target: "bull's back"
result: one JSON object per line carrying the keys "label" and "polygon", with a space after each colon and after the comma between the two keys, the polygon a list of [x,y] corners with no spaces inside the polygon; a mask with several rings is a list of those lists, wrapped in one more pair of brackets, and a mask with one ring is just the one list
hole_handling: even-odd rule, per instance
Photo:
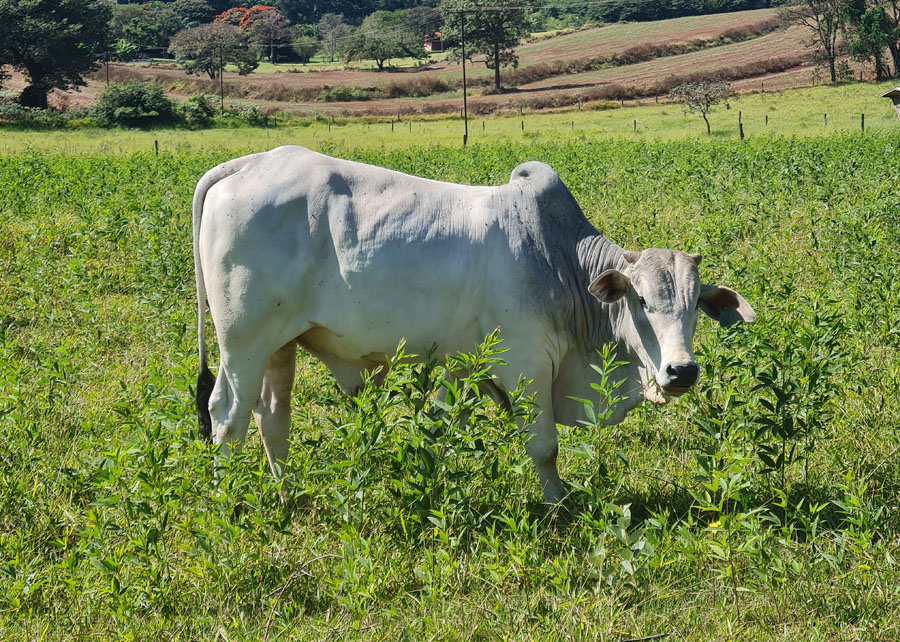
{"label": "bull's back", "polygon": [[497,188],[463,186],[427,180],[388,170],[332,158],[300,148],[282,148],[252,157],[240,170],[209,189],[201,237],[201,254],[224,281],[238,287],[210,307],[225,314],[249,303],[257,309],[276,310],[279,317],[297,324],[298,333],[308,324],[328,329],[332,353],[348,358],[394,350],[401,337],[418,351],[438,342],[444,350],[468,348],[496,323],[488,312],[496,302],[494,275],[509,269],[497,265],[509,260],[509,243],[492,201]]}

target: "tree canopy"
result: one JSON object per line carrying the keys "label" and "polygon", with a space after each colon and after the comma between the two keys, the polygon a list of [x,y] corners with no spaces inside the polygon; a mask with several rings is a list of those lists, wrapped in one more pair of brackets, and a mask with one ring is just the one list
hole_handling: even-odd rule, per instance
{"label": "tree canopy", "polygon": [[106,0],[0,0],[0,66],[8,65],[26,74],[30,83],[19,98],[19,102],[25,106],[47,108],[47,95],[53,88],[68,89],[85,85],[83,75],[94,69],[110,44],[109,30],[110,8]]}
{"label": "tree canopy", "polygon": [[518,67],[518,58],[515,54],[515,49],[527,32],[527,26],[523,9],[519,8],[521,4],[518,0],[442,0],[441,11],[445,21],[442,35],[445,42],[457,43],[451,50],[451,58],[461,59],[463,30],[465,37],[465,58],[473,61],[475,56],[483,56],[482,60],[488,69],[494,70],[494,81],[496,90],[501,88],[500,68],[507,66]]}
{"label": "tree canopy", "polygon": [[147,3],[146,5],[112,5],[112,18],[110,22],[111,39],[124,39],[136,46],[138,50],[148,51],[167,47],[173,35],[186,26],[176,10],[174,4],[163,5]]}
{"label": "tree canopy", "polygon": [[725,100],[734,93],[729,82],[719,81],[701,81],[699,82],[686,83],[673,88],[668,95],[669,99],[683,104],[686,112],[695,113],[700,113],[707,127],[707,134],[711,135],[711,127],[707,116],[714,106]]}
{"label": "tree canopy", "polygon": [[174,54],[180,65],[190,74],[206,73],[211,79],[217,78],[224,64],[236,64],[240,74],[246,75],[258,66],[258,55],[250,45],[240,28],[228,24],[212,23],[181,31],[175,35],[169,48],[170,52]]}
{"label": "tree canopy", "polygon": [[808,0],[810,1],[783,7],[780,11],[781,19],[786,23],[803,25],[810,31],[810,38],[806,44],[816,49],[819,53],[820,58],[828,64],[831,82],[836,82],[836,62],[838,37],[843,27],[846,14],[846,0]]}
{"label": "tree canopy", "polygon": [[322,44],[323,51],[330,56],[331,60],[342,51],[351,32],[351,27],[343,22],[343,15],[330,13],[323,15],[316,27],[316,30]]}
{"label": "tree canopy", "polygon": [[268,47],[269,53],[269,62],[275,63],[275,46],[290,46],[293,41],[293,33],[289,22],[278,9],[273,9],[251,18],[248,22],[247,30],[250,34],[251,39],[258,44]]}
{"label": "tree canopy", "polygon": [[414,25],[409,22],[408,11],[377,11],[366,18],[361,25],[350,37],[345,50],[348,58],[374,60],[378,69],[382,70],[386,62],[393,58],[410,57],[418,59],[425,57],[423,42],[424,32],[420,33]]}

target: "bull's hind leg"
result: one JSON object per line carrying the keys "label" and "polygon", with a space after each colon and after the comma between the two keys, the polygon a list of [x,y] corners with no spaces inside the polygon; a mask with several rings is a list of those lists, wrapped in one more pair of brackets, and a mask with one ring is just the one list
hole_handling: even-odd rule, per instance
{"label": "bull's hind leg", "polygon": [[212,427],[212,442],[220,447],[216,459],[218,466],[228,460],[232,453],[240,451],[248,428],[251,410],[255,407],[260,396],[267,361],[265,353],[250,352],[240,355],[229,355],[229,359],[222,362],[209,402],[209,408]]}
{"label": "bull's hind leg", "polygon": [[296,350],[297,342],[291,341],[269,357],[263,381],[262,390],[254,411],[254,415],[272,472],[278,478],[284,470],[288,457],[288,436],[290,424],[290,398],[295,372]]}

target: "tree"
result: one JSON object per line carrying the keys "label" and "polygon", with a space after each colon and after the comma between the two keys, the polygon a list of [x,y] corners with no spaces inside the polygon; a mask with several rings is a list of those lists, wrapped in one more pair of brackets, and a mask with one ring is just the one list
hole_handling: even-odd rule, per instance
{"label": "tree", "polygon": [[451,59],[460,59],[462,55],[461,39],[465,28],[465,57],[471,61],[476,55],[484,55],[483,61],[487,68],[494,70],[494,83],[497,90],[501,88],[500,68],[506,66],[518,67],[518,60],[514,50],[527,31],[524,11],[520,7],[520,0],[443,0],[441,4],[441,12],[445,20],[442,35],[444,41],[460,43],[451,48]]}
{"label": "tree", "polygon": [[440,30],[443,23],[443,18],[438,8],[426,6],[417,6],[409,9],[407,15],[407,22],[411,29],[417,32],[420,36],[431,35]]}
{"label": "tree", "polygon": [[249,9],[242,7],[232,7],[215,16],[214,22],[220,24],[227,24],[238,27],[241,27],[249,12]]}
{"label": "tree", "polygon": [[114,44],[112,48],[112,54],[115,59],[119,61],[127,61],[133,59],[138,50],[137,46],[123,38],[119,38]]}
{"label": "tree", "polygon": [[346,51],[348,58],[359,60],[363,59],[375,61],[378,70],[383,70],[386,61],[392,58],[411,57],[418,59],[425,57],[423,41],[424,34],[411,27],[408,21],[408,12],[403,10],[393,12],[385,11],[377,11],[368,16],[348,40]]}
{"label": "tree", "polygon": [[250,21],[248,29],[254,42],[269,48],[269,63],[276,62],[274,54],[276,45],[284,45],[293,42],[293,35],[290,24],[286,18],[277,9],[257,16]]}
{"label": "tree", "polygon": [[[234,0],[207,0],[214,14],[218,14],[226,10],[234,4]],[[304,1],[309,1],[307,0],[301,0]]]}
{"label": "tree", "polygon": [[837,80],[836,73],[837,39],[844,25],[844,20],[846,13],[846,0],[810,0],[799,4],[783,7],[779,13],[781,20],[787,24],[796,24],[805,26],[812,32],[812,36],[806,44],[819,50],[821,58],[828,63],[832,83]]}
{"label": "tree", "polygon": [[246,13],[240,22],[239,26],[244,29],[248,29],[252,27],[253,23],[260,18],[264,16],[271,15],[272,13],[281,14],[281,11],[273,6],[265,5],[255,5],[246,10]]}
{"label": "tree", "polygon": [[204,0],[176,0],[171,4],[174,11],[182,21],[184,27],[189,28],[208,22],[213,19],[214,15],[212,7]]}
{"label": "tree", "polygon": [[108,26],[110,15],[109,5],[103,0],[0,0],[0,67],[6,64],[28,76],[29,84],[19,97],[19,101],[23,106],[47,108],[47,93],[55,88],[66,90],[85,85],[83,75],[97,67],[110,42]]}
{"label": "tree", "polygon": [[316,36],[316,29],[314,25],[303,24],[292,26],[293,40],[293,48],[299,60],[303,64],[307,64],[319,49],[320,44]]}
{"label": "tree", "polygon": [[894,76],[900,76],[900,0],[848,0],[846,11],[846,32],[851,52],[857,59],[874,60],[877,78],[882,79],[890,74],[889,65],[883,60],[884,56],[883,51],[885,47],[890,51]]}
{"label": "tree", "polygon": [[335,56],[341,52],[345,46],[345,42],[351,32],[351,28],[343,22],[343,16],[339,14],[335,14],[329,13],[324,15],[317,26],[317,30],[322,46],[324,52],[328,54],[332,62]]}
{"label": "tree", "polygon": [[680,85],[671,90],[667,96],[670,100],[684,104],[686,112],[694,113],[699,112],[706,124],[707,134],[711,135],[711,128],[707,116],[715,105],[725,100],[733,94],[730,84],[723,81],[703,81],[699,82],[689,83]]}
{"label": "tree", "polygon": [[182,20],[170,4],[147,3],[142,5],[113,5],[110,26],[112,39],[124,39],[136,45],[141,50],[163,49],[168,46],[171,37],[185,26]]}
{"label": "tree", "polygon": [[900,0],[879,0],[878,4],[884,9],[887,22],[890,26],[890,32],[887,41],[887,46],[890,52],[892,59],[894,76],[900,77]]}
{"label": "tree", "polygon": [[169,48],[185,71],[190,74],[206,73],[212,79],[216,79],[225,64],[236,64],[240,75],[246,75],[258,66],[258,57],[240,29],[232,25],[217,23],[212,23],[181,31],[175,35]]}
{"label": "tree", "polygon": [[846,28],[851,54],[858,60],[864,61],[873,60],[876,74],[876,80],[881,81],[889,76],[884,59],[885,50],[891,41],[897,42],[897,36],[883,6],[874,6],[868,7],[865,0],[852,0],[848,3],[846,17]]}

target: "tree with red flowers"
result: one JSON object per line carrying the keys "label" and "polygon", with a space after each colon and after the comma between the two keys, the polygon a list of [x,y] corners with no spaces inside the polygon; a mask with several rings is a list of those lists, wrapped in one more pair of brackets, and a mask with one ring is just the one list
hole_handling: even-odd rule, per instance
{"label": "tree with red flowers", "polygon": [[252,41],[259,45],[268,46],[269,50],[269,62],[275,62],[274,51],[276,46],[281,44],[290,45],[292,38],[290,23],[277,7],[266,5],[255,5],[249,8],[233,7],[216,16],[215,22],[238,26],[243,31],[248,34]]}
{"label": "tree with red flowers", "polygon": [[228,24],[239,27],[242,26],[242,21],[249,11],[247,8],[241,7],[233,7],[215,16],[214,22],[221,24]]}
{"label": "tree with red flowers", "polygon": [[283,16],[281,11],[273,6],[261,5],[255,5],[245,11],[246,13],[241,20],[239,26],[244,29],[248,29],[252,27],[253,23],[261,17],[274,15]]}

